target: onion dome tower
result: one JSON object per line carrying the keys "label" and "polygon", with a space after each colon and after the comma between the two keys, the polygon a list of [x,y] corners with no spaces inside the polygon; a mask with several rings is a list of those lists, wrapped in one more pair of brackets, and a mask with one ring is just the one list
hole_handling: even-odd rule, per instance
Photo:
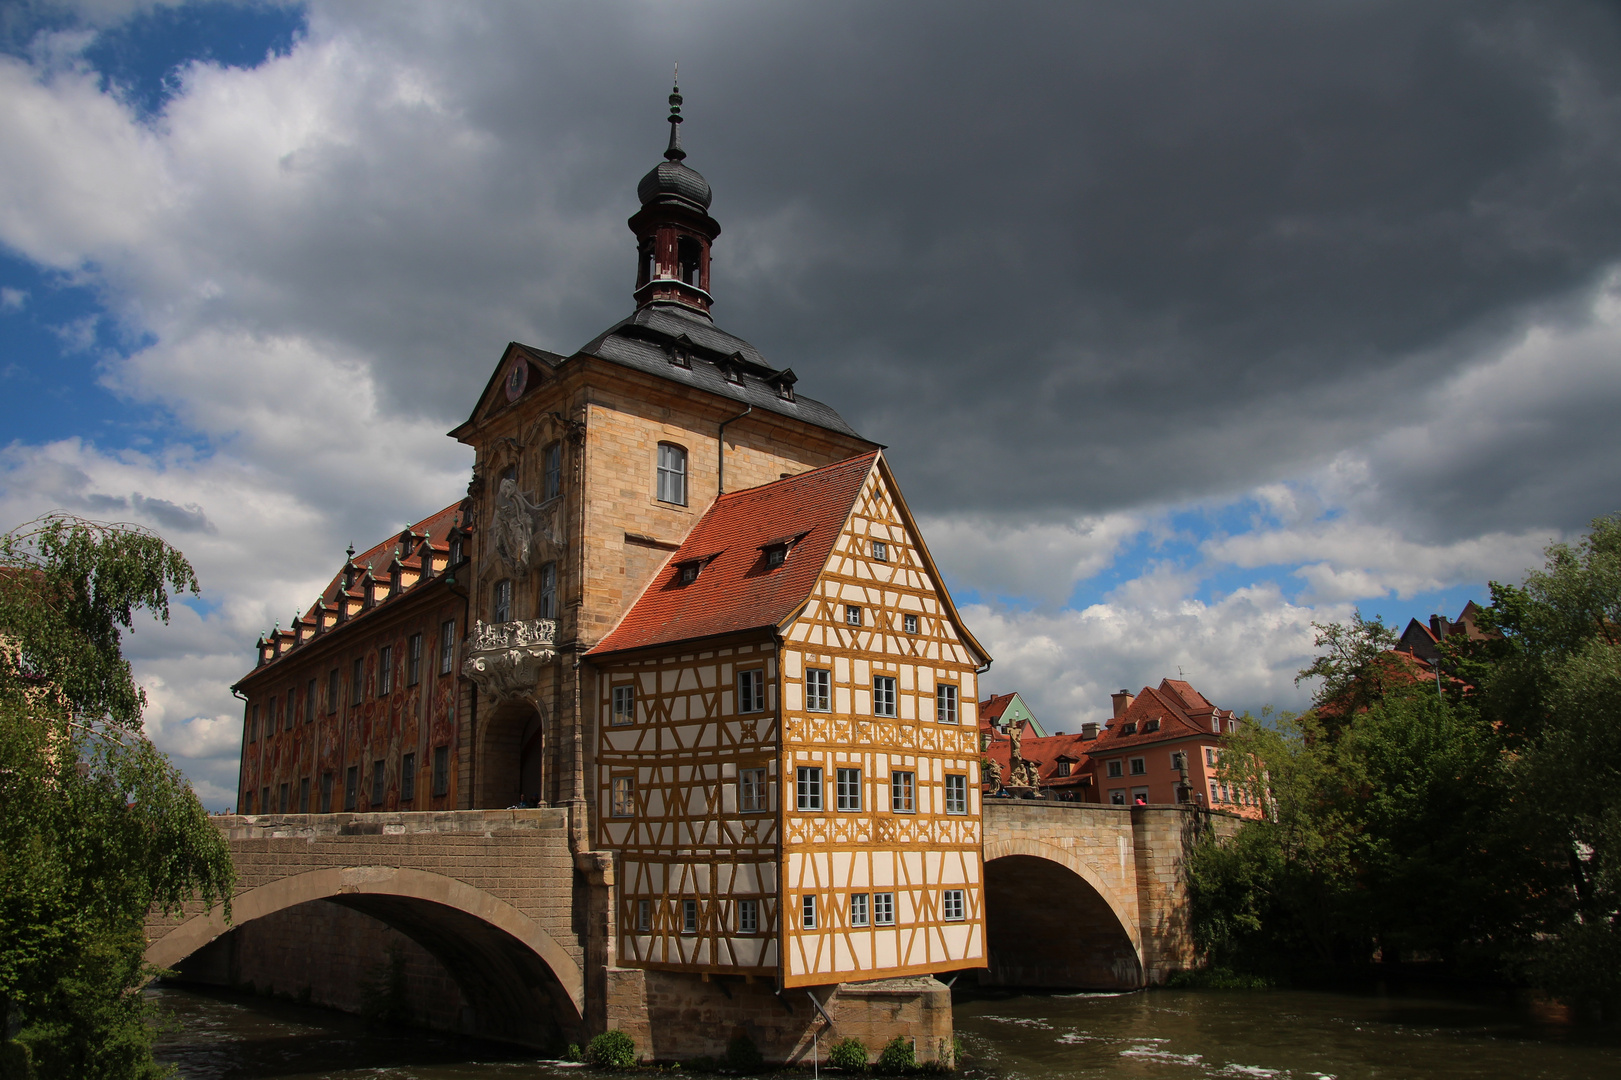
{"label": "onion dome tower", "polygon": [[708,315],[711,306],[710,281],[710,249],[721,228],[708,212],[712,197],[710,186],[701,174],[684,164],[686,155],[679,138],[682,97],[676,84],[670,96],[670,141],[662,162],[643,177],[636,189],[642,208],[627,222],[638,239],[638,278],[634,296],[639,309],[657,303],[675,303]]}

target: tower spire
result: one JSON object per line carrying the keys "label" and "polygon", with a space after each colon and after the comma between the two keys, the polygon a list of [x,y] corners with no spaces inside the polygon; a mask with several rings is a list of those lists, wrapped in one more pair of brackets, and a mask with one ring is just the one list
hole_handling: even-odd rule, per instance
{"label": "tower spire", "polygon": [[679,91],[678,78],[678,64],[677,62],[673,79],[672,91],[669,97],[670,111],[669,122],[671,126],[669,145],[663,156],[670,161],[681,161],[687,156],[680,143],[679,126],[683,121],[681,106],[683,99]]}

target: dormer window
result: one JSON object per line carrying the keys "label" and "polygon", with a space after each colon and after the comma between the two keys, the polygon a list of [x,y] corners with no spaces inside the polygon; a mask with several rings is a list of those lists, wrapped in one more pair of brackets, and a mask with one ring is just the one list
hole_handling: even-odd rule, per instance
{"label": "dormer window", "polygon": [[774,545],[766,549],[766,560],[768,567],[774,568],[780,566],[786,561],[787,549],[785,545]]}
{"label": "dormer window", "polygon": [[678,564],[678,571],[677,580],[679,584],[685,585],[695,582],[698,578],[703,565],[702,560],[690,560]]}
{"label": "dormer window", "polygon": [[1143,731],[1146,733],[1157,732],[1160,727],[1160,722],[1158,718],[1145,721],[1143,725]]}
{"label": "dormer window", "polygon": [[692,356],[692,344],[689,338],[684,334],[673,341],[669,347],[670,363],[675,366],[690,369]]}
{"label": "dormer window", "polygon": [[1060,777],[1068,777],[1071,773],[1071,762],[1066,759],[1060,759],[1055,765],[1054,775]]}
{"label": "dormer window", "polygon": [[1137,732],[1137,726],[1136,722],[1127,722],[1121,727],[1121,735],[1135,735]]}

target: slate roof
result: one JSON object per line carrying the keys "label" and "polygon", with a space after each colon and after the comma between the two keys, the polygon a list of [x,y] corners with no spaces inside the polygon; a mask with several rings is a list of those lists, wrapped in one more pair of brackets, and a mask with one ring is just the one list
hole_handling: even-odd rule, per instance
{"label": "slate roof", "polygon": [[[708,316],[678,304],[653,303],[639,309],[582,347],[579,352],[734,400],[744,405],[798,419],[807,423],[856,438],[863,438],[829,405],[794,393],[792,401],[783,397],[778,387],[785,378],[791,386],[794,373],[773,368],[753,345],[718,328]],[[690,368],[671,362],[683,336],[689,341]],[[723,367],[735,366],[740,382],[728,381]]]}
{"label": "slate roof", "polygon": [[[594,657],[633,649],[779,626],[806,602],[879,454],[872,452],[764,485],[719,496],[614,629],[587,654]],[[768,567],[765,549],[772,542],[799,535],[781,566]],[[680,581],[681,563],[701,563],[697,579],[683,586]]]}

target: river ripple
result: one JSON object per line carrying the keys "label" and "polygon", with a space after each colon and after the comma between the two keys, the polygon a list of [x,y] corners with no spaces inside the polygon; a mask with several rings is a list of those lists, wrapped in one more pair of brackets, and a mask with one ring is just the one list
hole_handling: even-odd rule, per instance
{"label": "river ripple", "polygon": [[[956,1026],[969,1056],[962,1080],[1062,1080],[1103,1077],[1137,1080],[1511,1080],[1614,1080],[1621,1075],[1621,1035],[1532,1023],[1518,1014],[1454,1001],[1287,991],[1245,992],[1153,991],[1126,995],[1081,994],[965,996],[955,1007]],[[546,1077],[586,1080],[573,1066],[543,1060],[493,1044],[421,1033],[378,1033],[351,1017],[262,999],[168,987],[149,991],[177,1025],[159,1055],[177,1066],[184,1080],[317,1080],[366,1077],[372,1080],[507,1080]]]}

